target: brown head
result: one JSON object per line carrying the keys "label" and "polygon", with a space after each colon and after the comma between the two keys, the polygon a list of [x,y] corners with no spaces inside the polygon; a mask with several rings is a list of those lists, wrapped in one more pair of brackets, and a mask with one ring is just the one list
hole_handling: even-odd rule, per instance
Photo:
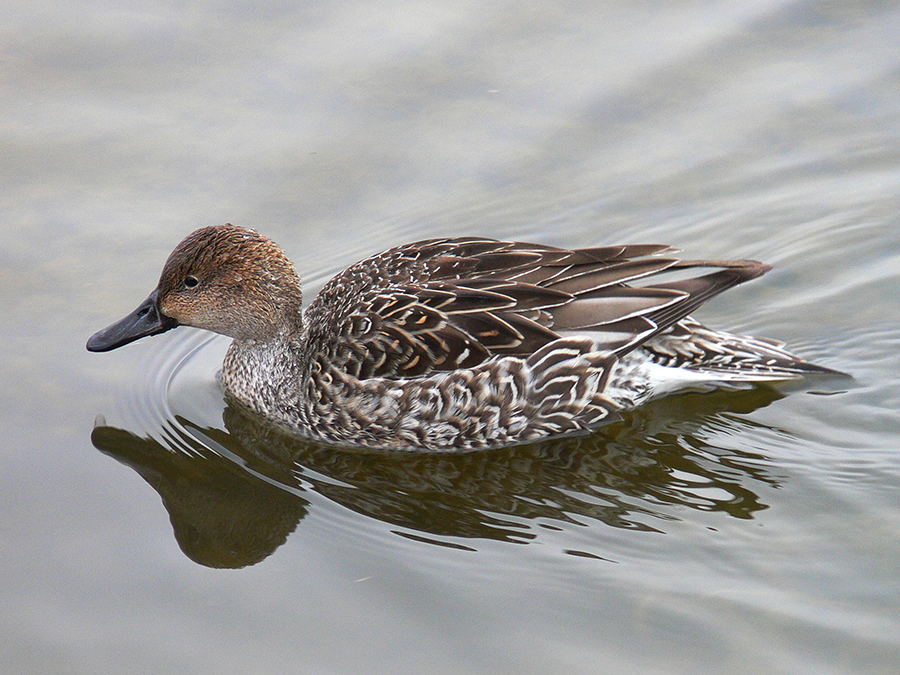
{"label": "brown head", "polygon": [[223,334],[241,340],[266,340],[283,331],[298,331],[302,326],[300,280],[292,264],[275,243],[254,231],[228,224],[202,228],[189,235],[175,249],[166,261],[156,290],[131,314],[91,337],[87,344],[89,351],[107,351],[148,335],[158,334],[180,325],[192,326]]}

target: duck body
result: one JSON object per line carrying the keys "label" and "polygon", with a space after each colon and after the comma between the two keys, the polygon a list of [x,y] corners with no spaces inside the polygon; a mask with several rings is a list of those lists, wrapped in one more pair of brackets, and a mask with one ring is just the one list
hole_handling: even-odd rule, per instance
{"label": "duck body", "polygon": [[774,341],[719,332],[696,322],[688,315],[708,298],[770,269],[757,261],[685,261],[669,256],[668,246],[637,245],[568,250],[541,245],[471,237],[435,239],[400,246],[354,264],[329,282],[304,312],[299,277],[279,246],[252,230],[226,225],[198,229],[178,245],[165,264],[157,289],[135,312],[93,336],[87,344],[90,351],[105,351],[182,324],[196,326],[234,337],[225,358],[221,377],[226,390],[247,407],[301,435],[332,444],[383,449],[467,450],[514,444],[589,431],[617,419],[619,411],[673,391],[798,378],[811,373],[833,371],[805,362]]}

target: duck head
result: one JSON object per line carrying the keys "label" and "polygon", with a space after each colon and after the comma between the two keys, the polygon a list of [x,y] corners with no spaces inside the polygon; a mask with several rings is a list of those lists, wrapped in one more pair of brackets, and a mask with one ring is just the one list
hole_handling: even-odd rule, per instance
{"label": "duck head", "polygon": [[205,329],[237,339],[265,341],[285,331],[299,331],[302,327],[300,280],[291,262],[275,243],[254,231],[228,224],[198,229],[188,236],[176,247],[164,265],[157,288],[129,315],[93,335],[87,342],[87,350],[95,352],[109,351],[146,336],[159,334],[181,325]]}

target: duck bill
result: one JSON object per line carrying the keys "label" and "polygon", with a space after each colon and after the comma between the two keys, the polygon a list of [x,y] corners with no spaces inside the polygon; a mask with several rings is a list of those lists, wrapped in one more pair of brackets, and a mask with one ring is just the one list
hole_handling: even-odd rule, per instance
{"label": "duck bill", "polygon": [[161,313],[158,306],[158,290],[154,290],[148,298],[126,317],[94,334],[88,341],[86,346],[88,351],[95,352],[104,352],[118,348],[146,336],[160,334],[178,326],[178,321]]}

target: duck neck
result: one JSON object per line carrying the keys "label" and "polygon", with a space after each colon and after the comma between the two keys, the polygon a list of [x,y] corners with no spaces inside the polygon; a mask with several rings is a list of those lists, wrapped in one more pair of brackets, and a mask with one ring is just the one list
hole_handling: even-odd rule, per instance
{"label": "duck neck", "polygon": [[299,386],[299,373],[304,335],[301,327],[299,331],[295,328],[291,330],[282,330],[265,340],[247,339],[234,339],[229,347],[223,364],[222,379],[225,388],[234,396],[257,412],[269,418],[291,420],[296,414]]}

